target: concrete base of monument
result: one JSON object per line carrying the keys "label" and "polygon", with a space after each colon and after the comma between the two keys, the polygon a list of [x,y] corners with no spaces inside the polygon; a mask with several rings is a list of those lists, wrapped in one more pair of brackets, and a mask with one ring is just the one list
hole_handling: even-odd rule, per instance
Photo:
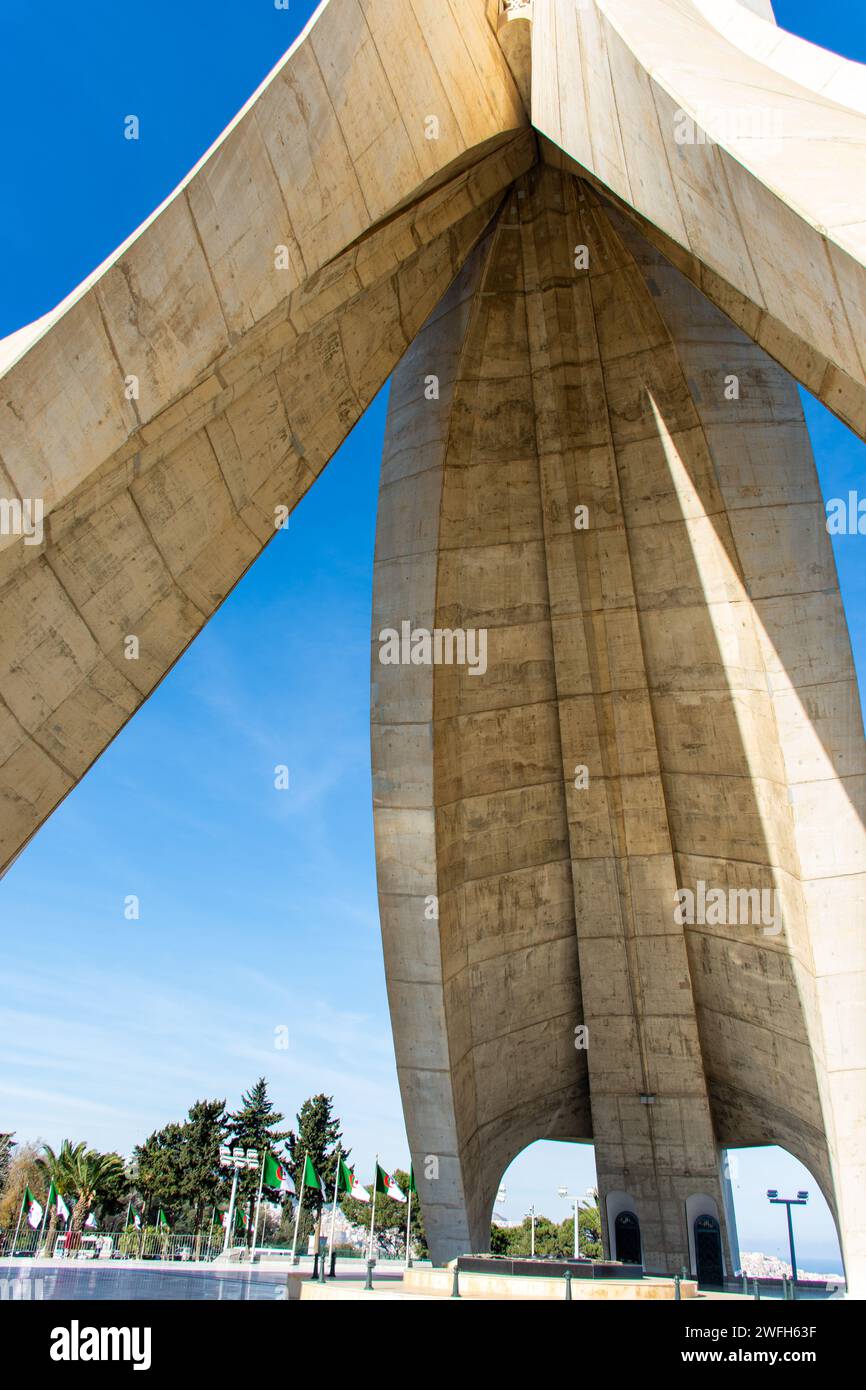
{"label": "concrete base of monument", "polygon": [[[548,1275],[539,1270],[531,1274],[511,1273],[492,1268],[483,1272],[458,1270],[458,1290],[461,1297],[471,1298],[563,1301],[566,1296],[566,1280],[562,1274],[552,1272]],[[674,1279],[645,1277],[631,1278],[618,1275],[607,1279],[571,1279],[571,1300],[630,1300],[673,1301],[677,1292]],[[450,1267],[445,1269],[414,1269],[406,1272],[402,1284],[406,1292],[449,1298],[453,1293],[454,1269]],[[680,1280],[680,1292],[683,1300],[697,1297],[697,1282]]]}
{"label": "concrete base of monument", "polygon": [[[455,1297],[454,1268],[421,1268],[406,1270],[400,1282],[373,1280],[373,1290],[365,1289],[360,1281],[341,1280],[324,1285],[293,1274],[288,1275],[287,1294],[290,1301],[340,1301],[369,1298],[422,1300],[451,1299]],[[566,1297],[566,1281],[563,1276],[538,1273],[530,1276],[491,1271],[484,1273],[458,1271],[456,1292],[461,1300],[498,1301],[564,1301]],[[644,1276],[636,1279],[619,1278],[571,1281],[571,1297],[573,1301],[674,1301],[676,1297],[676,1282],[669,1278]],[[681,1280],[680,1295],[683,1300],[702,1297],[694,1280]]]}

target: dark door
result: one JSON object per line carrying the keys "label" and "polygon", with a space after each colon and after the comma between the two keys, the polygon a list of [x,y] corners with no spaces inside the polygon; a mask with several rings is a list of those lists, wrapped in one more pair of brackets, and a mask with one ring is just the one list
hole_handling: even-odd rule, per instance
{"label": "dark door", "polygon": [[632,1212],[621,1212],[615,1219],[615,1258],[625,1263],[636,1264],[641,1264],[641,1245],[639,1221],[636,1215]]}
{"label": "dark door", "polygon": [[718,1221],[713,1216],[703,1215],[696,1218],[694,1225],[694,1233],[697,1279],[700,1284],[719,1286],[723,1284],[724,1277],[720,1229]]}

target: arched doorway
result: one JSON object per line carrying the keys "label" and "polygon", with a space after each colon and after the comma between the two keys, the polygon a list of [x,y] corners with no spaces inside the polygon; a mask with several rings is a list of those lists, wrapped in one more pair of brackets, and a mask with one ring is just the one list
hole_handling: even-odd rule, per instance
{"label": "arched doorway", "polygon": [[637,1215],[631,1211],[622,1211],[616,1217],[614,1227],[615,1258],[623,1263],[638,1264],[642,1263],[640,1227]]}
{"label": "arched doorway", "polygon": [[693,1228],[697,1281],[703,1285],[722,1285],[724,1280],[724,1271],[720,1225],[717,1219],[709,1214],[702,1214],[695,1219]]}

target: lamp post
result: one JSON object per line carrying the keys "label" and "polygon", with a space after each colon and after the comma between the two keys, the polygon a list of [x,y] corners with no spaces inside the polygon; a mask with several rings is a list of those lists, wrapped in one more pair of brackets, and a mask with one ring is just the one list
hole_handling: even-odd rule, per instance
{"label": "lamp post", "polygon": [[557,1188],[557,1194],[560,1198],[570,1200],[573,1204],[573,1214],[574,1229],[573,1236],[574,1258],[576,1261],[579,1257],[579,1212],[580,1198],[569,1192],[567,1186]]}
{"label": "lamp post", "polygon": [[[560,1198],[569,1200],[573,1203],[574,1215],[574,1260],[580,1259],[579,1244],[579,1212],[581,1203],[584,1199],[569,1192],[567,1186],[562,1186],[557,1189],[557,1194]],[[590,1207],[590,1202],[595,1200],[596,1194],[594,1189],[585,1189],[586,1206]]]}
{"label": "lamp post", "polygon": [[785,1205],[786,1209],[793,1284],[797,1283],[797,1270],[793,1228],[791,1209],[793,1205],[805,1205],[808,1200],[808,1191],[800,1190],[795,1198],[780,1198],[776,1189],[768,1189],[767,1196],[771,1204]]}
{"label": "lamp post", "polygon": [[531,1258],[535,1258],[535,1238],[536,1216],[534,1203],[530,1208],[527,1214],[531,1222]]}
{"label": "lamp post", "polygon": [[248,1149],[238,1146],[231,1148],[226,1145],[221,1145],[219,1151],[219,1162],[221,1167],[234,1169],[229,1208],[227,1215],[223,1249],[223,1255],[227,1252],[233,1229],[238,1183],[240,1172],[244,1170],[257,1170],[259,1165],[258,1151],[252,1148]]}

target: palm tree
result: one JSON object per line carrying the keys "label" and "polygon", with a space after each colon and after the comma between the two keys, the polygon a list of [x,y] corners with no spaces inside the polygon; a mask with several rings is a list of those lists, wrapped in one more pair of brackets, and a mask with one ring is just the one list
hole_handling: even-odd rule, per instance
{"label": "palm tree", "polygon": [[[55,1192],[65,1197],[71,1190],[69,1176],[71,1156],[77,1151],[86,1148],[83,1144],[73,1147],[68,1139],[64,1139],[58,1154],[48,1144],[43,1145],[42,1161],[47,1171],[49,1196],[53,1182]],[[56,1202],[51,1207],[44,1249],[49,1254],[53,1249],[57,1224]]]}
{"label": "palm tree", "polygon": [[88,1150],[84,1141],[72,1146],[67,1139],[61,1147],[60,1154],[57,1158],[60,1181],[68,1192],[75,1191],[78,1195],[71,1217],[69,1229],[71,1234],[80,1235],[87,1214],[97,1200],[124,1172],[122,1160],[115,1154],[102,1154],[92,1149]]}

